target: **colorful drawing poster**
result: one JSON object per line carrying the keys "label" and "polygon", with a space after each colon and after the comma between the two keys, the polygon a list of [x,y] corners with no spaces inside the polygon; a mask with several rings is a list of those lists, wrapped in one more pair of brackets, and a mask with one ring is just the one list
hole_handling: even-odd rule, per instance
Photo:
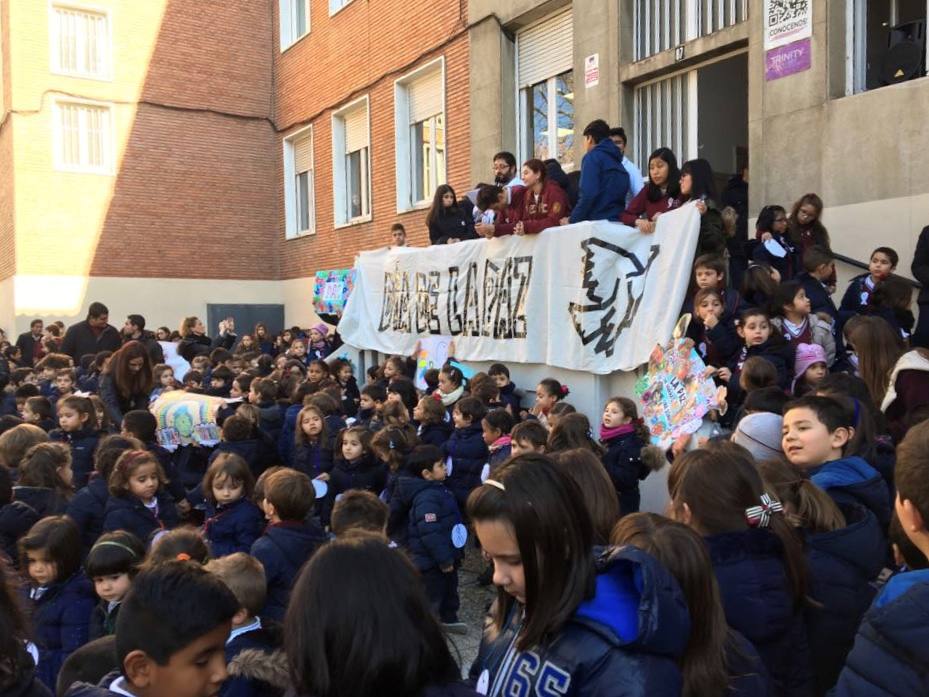
{"label": "colorful drawing poster", "polygon": [[220,442],[220,430],[216,423],[216,411],[226,401],[221,398],[185,392],[178,389],[163,394],[149,407],[157,421],[157,438],[160,445],[173,452],[178,446],[192,445],[213,446]]}
{"label": "colorful drawing poster", "polygon": [[315,276],[313,302],[316,313],[341,314],[354,285],[354,269],[349,269],[317,271]]}
{"label": "colorful drawing poster", "polygon": [[657,345],[649,358],[647,373],[636,381],[635,392],[642,405],[642,417],[650,432],[652,444],[666,448],[679,436],[693,433],[700,427],[703,417],[712,409],[717,407],[717,389],[712,380],[703,377],[705,365],[689,339],[677,339],[665,346]]}
{"label": "colorful drawing poster", "polygon": [[449,346],[452,341],[451,337],[439,336],[430,336],[419,340],[419,350],[416,357],[417,364],[414,383],[417,388],[423,390],[428,389],[424,377],[426,371],[432,368],[438,369],[447,361],[449,353]]}

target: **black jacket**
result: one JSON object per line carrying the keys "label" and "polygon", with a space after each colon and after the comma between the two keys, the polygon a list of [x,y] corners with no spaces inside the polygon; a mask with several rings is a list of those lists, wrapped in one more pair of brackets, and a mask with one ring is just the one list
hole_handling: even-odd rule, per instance
{"label": "black jacket", "polygon": [[922,285],[918,298],[918,303],[929,303],[929,226],[924,227],[919,236],[911,268],[912,274]]}
{"label": "black jacket", "polygon": [[18,560],[18,540],[26,534],[32,526],[41,518],[34,509],[26,503],[21,501],[14,501],[0,507],[0,552],[5,552],[14,563]]}
{"label": "black jacket", "polygon": [[212,556],[216,558],[238,552],[249,553],[254,542],[260,537],[266,525],[264,515],[252,501],[244,497],[226,506],[208,506],[206,519],[203,530],[204,536],[209,542]]}
{"label": "black jacket", "polygon": [[114,351],[118,350],[122,344],[120,332],[109,323],[97,337],[86,319],[68,328],[62,341],[60,352],[69,355],[74,359],[75,363],[79,362],[82,356],[88,354],[95,354],[105,350]]}
{"label": "black jacket", "polygon": [[39,518],[64,514],[68,501],[58,492],[51,488],[26,486],[14,486],[13,491],[14,499],[30,506],[38,514]]}
{"label": "black jacket", "polygon": [[302,522],[286,521],[268,526],[263,535],[252,545],[251,553],[264,567],[267,585],[267,599],[262,617],[279,621],[283,620],[289,597],[291,588],[301,567],[326,540],[325,534],[319,526]]}
{"label": "black jacket", "polygon": [[94,453],[99,440],[99,433],[93,429],[86,428],[76,432],[67,432],[60,429],[55,429],[49,432],[50,440],[67,444],[70,448],[72,457],[73,487],[79,489],[85,486],[94,468]]}
{"label": "black jacket", "polygon": [[201,355],[209,355],[214,348],[224,348],[231,351],[237,339],[237,335],[230,333],[226,333],[211,340],[207,335],[200,335],[190,334],[179,342],[177,349],[179,355],[189,362],[195,357]]}
{"label": "black jacket", "polygon": [[431,244],[446,244],[449,239],[458,239],[462,241],[466,240],[477,239],[473,219],[460,209],[446,214],[440,213],[433,222],[429,224],[429,234]]}
{"label": "black jacket", "polygon": [[171,529],[177,526],[179,519],[173,500],[167,492],[160,489],[156,495],[159,510],[157,518],[143,503],[140,499],[135,496],[128,494],[124,496],[111,496],[106,504],[103,531],[125,530],[132,533],[142,541],[147,544],[152,533],[158,530]]}
{"label": "black jacket", "polygon": [[119,391],[111,374],[105,373],[100,377],[99,388],[99,396],[106,406],[107,412],[114,424],[120,425],[126,412],[136,410],[148,410],[150,393],[132,394],[125,398]]}
{"label": "black jacket", "polygon": [[124,342],[136,341],[142,344],[146,349],[153,365],[164,363],[164,355],[163,350],[152,332],[148,331],[143,331],[140,337],[136,339],[128,337],[124,337]]}
{"label": "black jacket", "polygon": [[483,433],[480,422],[464,428],[456,428],[442,447],[444,454],[451,460],[446,485],[454,493],[460,509],[464,508],[468,496],[473,488],[481,485],[480,474],[488,460],[489,452],[486,444],[483,439]]}
{"label": "black jacket", "polygon": [[15,346],[20,349],[22,355],[21,362],[26,366],[32,367],[34,364],[34,359],[35,345],[41,342],[41,336],[37,341],[33,336],[31,332],[26,332],[18,336]]}
{"label": "black jacket", "polygon": [[640,500],[639,481],[646,478],[650,469],[642,462],[641,452],[645,445],[634,431],[633,432],[617,436],[607,441],[603,442],[606,452],[603,458],[603,463],[616,491],[621,515],[638,512]]}
{"label": "black jacket", "polygon": [[74,520],[81,532],[82,545],[85,552],[89,551],[102,532],[104,516],[109,494],[107,483],[103,477],[95,473],[90,479],[85,487],[79,490],[69,502],[65,513]]}
{"label": "black jacket", "polygon": [[462,521],[454,495],[440,482],[404,476],[401,480],[402,496],[410,501],[407,541],[411,560],[420,572],[452,565],[455,561],[463,556],[462,546],[456,546],[453,531]]}
{"label": "black jacket", "polygon": [[9,676],[0,680],[0,695],[7,697],[53,697],[53,692],[38,678],[35,665],[31,656],[23,646],[18,652],[12,665],[13,671]]}

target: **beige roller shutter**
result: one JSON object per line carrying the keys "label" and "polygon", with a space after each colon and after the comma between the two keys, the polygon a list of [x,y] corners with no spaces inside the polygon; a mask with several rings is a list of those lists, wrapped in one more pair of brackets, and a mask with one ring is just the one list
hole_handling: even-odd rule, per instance
{"label": "beige roller shutter", "polygon": [[573,69],[573,29],[572,12],[569,8],[551,16],[517,34],[518,78],[520,87],[527,87]]}

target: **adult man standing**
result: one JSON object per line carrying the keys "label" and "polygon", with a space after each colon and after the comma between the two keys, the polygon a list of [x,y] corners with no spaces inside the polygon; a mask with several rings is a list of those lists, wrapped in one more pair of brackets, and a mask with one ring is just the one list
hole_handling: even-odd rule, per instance
{"label": "adult man standing", "polygon": [[586,153],[582,159],[579,193],[579,199],[569,218],[563,218],[561,224],[595,220],[604,220],[617,221],[625,206],[626,194],[629,187],[629,176],[622,164],[623,155],[618,148],[609,137],[609,125],[600,118],[591,122],[583,131]]}
{"label": "adult man standing", "polygon": [[122,330],[123,343],[134,340],[142,344],[146,349],[153,364],[164,363],[164,355],[163,350],[152,332],[145,331],[145,318],[137,314],[130,314],[127,319]]}
{"label": "adult man standing", "polygon": [[17,338],[16,345],[20,350],[22,355],[21,359],[26,366],[33,367],[46,353],[45,349],[42,344],[42,339],[44,328],[44,322],[40,319],[34,319],[30,324],[30,331],[22,334]]}
{"label": "adult man standing", "polygon": [[109,309],[100,302],[92,302],[89,307],[87,319],[69,327],[62,342],[61,352],[70,356],[77,363],[83,355],[96,353],[106,350],[115,351],[119,349],[121,345],[120,334],[116,328],[108,324]]}
{"label": "adult man standing", "polygon": [[638,168],[633,164],[625,154],[627,143],[626,133],[622,127],[610,128],[610,138],[623,155],[622,163],[629,176],[629,188],[626,195],[625,204],[627,208],[633,197],[637,195],[644,186],[644,180],[642,175]]}

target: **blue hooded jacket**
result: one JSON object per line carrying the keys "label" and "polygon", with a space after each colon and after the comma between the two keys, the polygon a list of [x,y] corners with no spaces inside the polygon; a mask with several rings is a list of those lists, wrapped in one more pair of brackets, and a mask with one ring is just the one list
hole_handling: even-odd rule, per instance
{"label": "blue hooded jacket", "polygon": [[630,546],[606,549],[596,557],[597,575],[594,595],[579,606],[573,617],[545,646],[526,651],[517,651],[515,642],[522,620],[522,607],[515,602],[504,627],[494,639],[484,638],[471,672],[471,679],[488,686],[487,695],[494,697],[505,695],[559,695],[573,697],[592,697],[601,695],[613,697],[679,697],[682,685],[678,662],[685,649],[690,630],[690,622],[685,601],[675,579],[649,554]]}
{"label": "blue hooded jacket", "polygon": [[301,567],[326,540],[325,533],[315,524],[292,521],[286,521],[281,523],[270,525],[252,546],[251,555],[258,559],[264,568],[267,582],[267,596],[266,605],[261,617],[281,622],[283,620],[292,586]]}
{"label": "blue hooded jacket", "polygon": [[83,573],[79,571],[64,581],[50,585],[34,605],[32,620],[36,645],[39,650],[37,674],[41,681],[53,691],[56,687],[57,676],[66,658],[87,642],[90,617],[96,602],[93,586]]}
{"label": "blue hooded jacket", "polygon": [[582,160],[579,187],[579,199],[570,216],[570,223],[592,220],[604,220],[617,221],[625,208],[626,194],[629,188],[629,175],[622,163],[623,156],[618,147],[608,138],[604,138],[585,154]]}
{"label": "blue hooded jacket", "polygon": [[264,515],[254,503],[244,496],[225,506],[207,506],[207,518],[204,524],[204,534],[210,545],[211,555],[215,558],[239,552],[249,553],[254,542],[260,537],[266,525]]}
{"label": "blue hooded jacket", "polygon": [[400,486],[404,491],[400,494],[411,501],[407,542],[411,560],[420,572],[452,565],[455,560],[463,557],[463,549],[455,547],[452,540],[453,528],[463,521],[453,494],[440,482],[410,477],[403,477]]}
{"label": "blue hooded jacket", "polygon": [[718,582],[727,622],[753,644],[769,672],[775,694],[786,696],[809,695],[812,685],[808,640],[803,614],[796,604],[788,576],[782,543],[775,534],[764,528],[756,528],[704,537]]}
{"label": "blue hooded jacket", "polygon": [[68,503],[66,514],[74,520],[81,532],[82,545],[85,553],[92,547],[102,532],[106,506],[109,496],[107,481],[100,475],[94,472],[86,486],[79,490]]}
{"label": "blue hooded jacket", "polygon": [[416,431],[422,445],[432,445],[441,448],[451,435],[452,429],[452,425],[444,421],[440,423],[425,423],[420,425]]}
{"label": "blue hooded jacket", "polygon": [[823,694],[834,685],[852,645],[861,618],[870,605],[874,595],[874,589],[871,584],[882,570],[886,552],[886,541],[874,515],[860,505],[850,504],[841,507],[846,520],[846,527],[834,531],[806,535],[806,555],[809,572],[809,595],[819,606],[810,605],[805,612],[808,631],[812,665],[818,694]]}
{"label": "blue hooded jacket", "polygon": [[883,530],[888,530],[892,515],[890,494],[886,483],[878,471],[859,456],[851,456],[828,462],[809,471],[811,481],[830,495],[838,505],[856,503],[864,506],[874,514]]}
{"label": "blue hooded jacket", "polygon": [[470,491],[475,487],[480,485],[480,475],[488,459],[489,452],[483,437],[483,433],[480,421],[467,427],[454,429],[450,437],[441,448],[446,456],[451,458],[451,465],[445,485],[454,493],[460,509],[463,509]]}
{"label": "blue hooded jacket", "polygon": [[899,574],[891,578],[864,617],[833,694],[837,697],[909,697],[929,694],[929,585],[929,570],[919,570]]}

